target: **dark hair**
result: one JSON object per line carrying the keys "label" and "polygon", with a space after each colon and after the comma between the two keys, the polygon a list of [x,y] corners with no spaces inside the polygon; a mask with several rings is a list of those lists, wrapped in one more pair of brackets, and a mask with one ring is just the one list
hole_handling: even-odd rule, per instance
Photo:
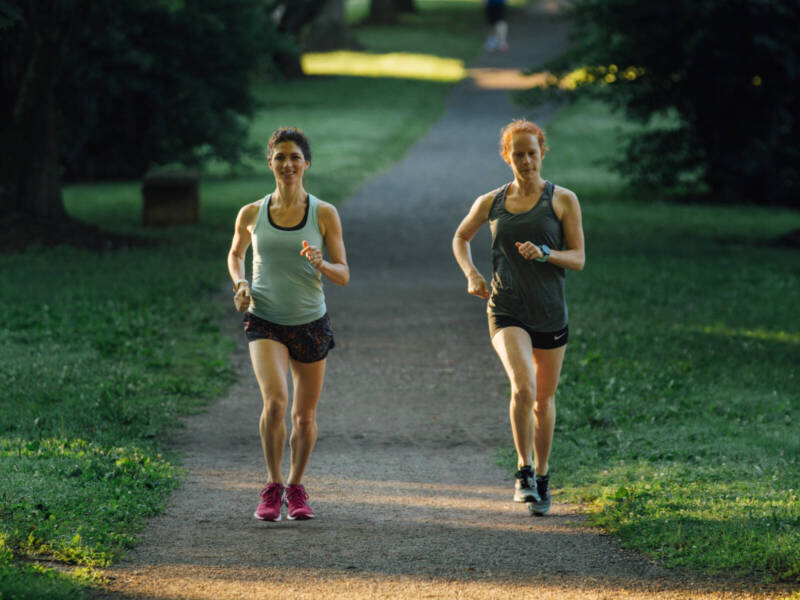
{"label": "dark hair", "polygon": [[291,127],[281,127],[276,130],[269,139],[267,150],[267,160],[271,159],[275,145],[285,141],[290,141],[296,143],[300,148],[306,161],[311,162],[311,153],[309,141],[304,132],[297,128]]}

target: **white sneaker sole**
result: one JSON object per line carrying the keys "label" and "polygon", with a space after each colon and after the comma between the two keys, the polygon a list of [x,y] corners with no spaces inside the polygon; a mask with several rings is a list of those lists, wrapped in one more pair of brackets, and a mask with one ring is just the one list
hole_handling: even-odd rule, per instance
{"label": "white sneaker sole", "polygon": [[287,515],[287,519],[290,520],[311,520],[315,518],[313,514],[310,516],[294,517]]}
{"label": "white sneaker sole", "polygon": [[276,522],[281,520],[281,515],[279,514],[276,519],[272,519],[272,520],[261,517],[256,513],[253,514],[254,518],[258,520],[269,522]]}

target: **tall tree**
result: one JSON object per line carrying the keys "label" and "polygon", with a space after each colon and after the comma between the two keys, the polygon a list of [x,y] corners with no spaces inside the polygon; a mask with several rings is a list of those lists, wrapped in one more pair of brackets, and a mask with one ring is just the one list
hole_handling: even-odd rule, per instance
{"label": "tall tree", "polygon": [[[291,0],[279,2],[274,13],[279,31],[297,40],[301,40],[305,29],[319,16],[326,4],[326,0]],[[285,77],[301,77],[303,73],[300,61],[300,43],[279,49],[275,56],[276,64]]]}
{"label": "tall tree", "polygon": [[367,19],[369,23],[384,25],[394,24],[397,19],[397,11],[396,0],[370,0],[370,7]]}
{"label": "tall tree", "polygon": [[138,177],[153,163],[201,161],[210,154],[233,161],[242,151],[247,119],[254,107],[249,84],[256,68],[265,68],[277,47],[292,47],[293,41],[277,33],[270,19],[271,2],[256,0],[123,0],[93,3],[79,0],[0,0],[0,143],[3,150],[0,165],[0,217],[17,214],[58,222],[68,220],[63,206],[60,179],[62,173],[78,178]]}
{"label": "tall tree", "polygon": [[395,0],[395,7],[398,12],[413,13],[418,11],[415,0]]}
{"label": "tall tree", "polygon": [[312,22],[303,44],[305,50],[320,52],[345,48],[357,49],[361,47],[347,26],[345,11],[345,0],[326,0],[315,20]]}
{"label": "tall tree", "polygon": [[[800,3],[777,0],[661,0],[643,3],[638,0],[573,0],[576,42],[566,66],[583,68],[589,90],[599,88],[601,97],[624,109],[631,118],[653,125],[650,129],[629,139],[620,170],[635,182],[660,187],[692,182],[704,183],[713,201],[792,205],[799,208],[800,170],[800,117],[797,110],[800,99]],[[661,115],[669,117],[656,126],[652,117]]]}
{"label": "tall tree", "polygon": [[3,159],[0,168],[0,214],[21,213],[49,219],[62,219],[65,215],[61,191],[55,121],[54,90],[63,67],[61,47],[68,41],[71,3],[57,0],[32,0],[22,3],[0,3],[1,62],[0,145],[3,149]]}

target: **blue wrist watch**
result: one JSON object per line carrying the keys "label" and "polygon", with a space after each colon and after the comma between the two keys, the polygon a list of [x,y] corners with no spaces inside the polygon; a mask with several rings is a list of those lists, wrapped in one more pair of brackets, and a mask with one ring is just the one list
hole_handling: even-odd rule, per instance
{"label": "blue wrist watch", "polygon": [[538,247],[543,255],[539,258],[534,259],[538,262],[547,262],[551,252],[550,248],[547,245],[543,244]]}

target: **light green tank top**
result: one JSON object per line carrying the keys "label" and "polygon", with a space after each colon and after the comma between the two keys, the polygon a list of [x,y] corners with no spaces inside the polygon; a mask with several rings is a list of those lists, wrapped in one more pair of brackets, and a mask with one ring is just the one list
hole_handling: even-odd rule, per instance
{"label": "light green tank top", "polygon": [[262,319],[282,325],[302,325],[321,318],[327,311],[324,296],[321,275],[300,252],[303,240],[324,250],[324,244],[318,223],[318,199],[309,193],[305,215],[300,224],[292,228],[282,228],[273,224],[269,216],[269,194],[264,200],[259,210],[252,236],[253,250],[253,280],[251,288],[252,298],[249,311]]}

